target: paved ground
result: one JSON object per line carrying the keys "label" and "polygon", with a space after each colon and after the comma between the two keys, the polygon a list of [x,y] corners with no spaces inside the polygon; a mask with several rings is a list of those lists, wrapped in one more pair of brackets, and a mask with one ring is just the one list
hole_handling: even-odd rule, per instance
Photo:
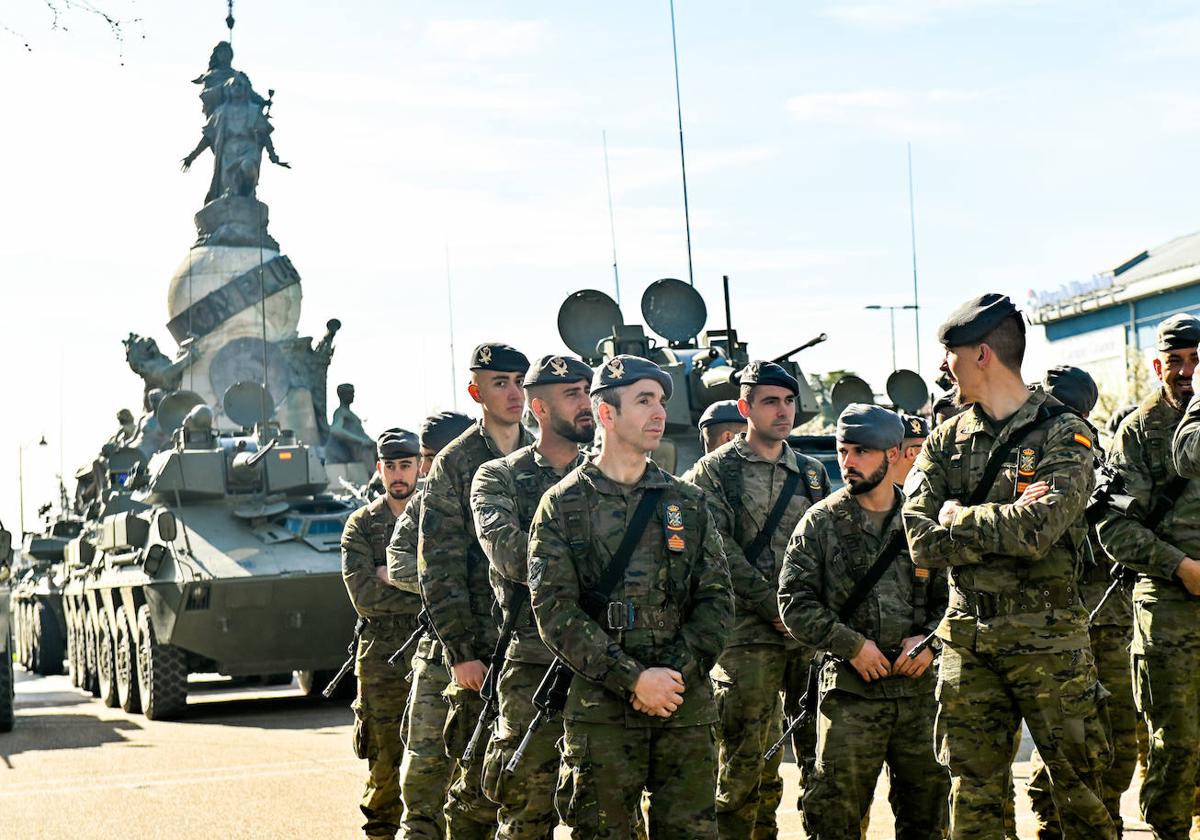
{"label": "paved ground", "polygon": [[[206,840],[213,838],[353,838],[360,821],[356,806],[363,766],[350,752],[351,713],[347,707],[306,701],[295,688],[232,688],[223,683],[193,684],[187,718],[177,722],[154,722],[109,708],[70,687],[67,677],[36,678],[18,671],[16,729],[0,737],[0,809],[7,838],[138,838],[142,840]],[[803,837],[795,803],[795,771],[785,764],[788,788],[780,815],[781,838]],[[879,795],[872,813],[870,839],[892,837],[892,822],[885,796]],[[1031,836],[1027,799],[1018,800],[1022,838]],[[1015,766],[1019,790],[1028,771],[1024,759]],[[1127,818],[1135,816],[1135,800],[1130,792],[1124,801]],[[1149,838],[1145,831],[1126,831],[1126,837]]]}

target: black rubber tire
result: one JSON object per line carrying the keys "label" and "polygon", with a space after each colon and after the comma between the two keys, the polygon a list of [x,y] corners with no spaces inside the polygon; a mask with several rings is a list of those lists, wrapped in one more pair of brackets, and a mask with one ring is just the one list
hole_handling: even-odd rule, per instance
{"label": "black rubber tire", "polygon": [[8,732],[13,729],[14,721],[14,687],[13,664],[13,646],[11,639],[5,638],[3,647],[0,651],[0,732]]}
{"label": "black rubber tire", "polygon": [[97,626],[97,640],[99,696],[105,706],[115,709],[118,705],[118,696],[116,682],[115,646],[112,632],[106,615],[102,611],[96,616]]}
{"label": "black rubber tire", "polygon": [[65,655],[65,640],[60,626],[52,608],[46,603],[39,600],[32,605],[34,618],[32,624],[34,632],[33,641],[34,648],[33,655],[34,672],[43,675],[62,675]]}
{"label": "black rubber tire", "polygon": [[77,639],[75,620],[73,613],[64,601],[64,613],[66,617],[67,630],[66,635],[66,662],[67,674],[72,686],[77,688],[81,685],[82,675],[78,662],[78,654],[80,646]]}
{"label": "black rubber tire", "polygon": [[82,618],[85,643],[86,669],[86,678],[84,688],[94,697],[99,697],[99,689],[98,666],[99,659],[94,617],[85,602],[82,611]]}
{"label": "black rubber tire", "polygon": [[144,714],[149,720],[168,720],[178,718],[187,708],[187,664],[184,650],[171,645],[158,643],[150,620],[149,607],[144,605],[138,610],[137,623],[138,640],[137,649],[137,675]]}
{"label": "black rubber tire", "polygon": [[114,649],[115,657],[115,677],[119,705],[122,710],[129,713],[136,713],[141,711],[137,670],[138,666],[136,644],[125,609],[121,606],[117,611],[117,636]]}

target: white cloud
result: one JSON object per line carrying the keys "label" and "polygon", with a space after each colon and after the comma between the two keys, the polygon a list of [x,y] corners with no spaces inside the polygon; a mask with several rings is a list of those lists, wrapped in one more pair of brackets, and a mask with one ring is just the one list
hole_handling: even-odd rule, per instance
{"label": "white cloud", "polygon": [[487,61],[524,56],[534,52],[548,41],[550,30],[546,21],[538,20],[513,21],[477,19],[431,20],[426,29],[426,37],[431,46],[447,53],[446,59],[453,58],[474,61]]}
{"label": "white cloud", "polygon": [[964,129],[957,112],[959,107],[983,97],[981,92],[949,89],[911,90],[879,88],[850,91],[808,93],[789,98],[785,104],[786,111],[798,122],[848,126],[891,135],[928,138],[959,134]]}
{"label": "white cloud", "polygon": [[953,14],[961,14],[1013,7],[1025,7],[1039,4],[1042,0],[894,0],[890,2],[839,2],[835,1],[821,13],[826,17],[859,26],[882,28],[898,27],[929,23]]}

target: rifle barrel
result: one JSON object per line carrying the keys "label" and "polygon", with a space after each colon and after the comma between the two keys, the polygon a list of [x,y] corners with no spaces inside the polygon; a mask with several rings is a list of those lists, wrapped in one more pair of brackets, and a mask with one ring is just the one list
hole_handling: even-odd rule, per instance
{"label": "rifle barrel", "polygon": [[506,771],[510,773],[515,772],[522,759],[525,752],[531,742],[532,738],[544,721],[546,716],[542,710],[538,710],[527,729],[521,741],[506,766]]}

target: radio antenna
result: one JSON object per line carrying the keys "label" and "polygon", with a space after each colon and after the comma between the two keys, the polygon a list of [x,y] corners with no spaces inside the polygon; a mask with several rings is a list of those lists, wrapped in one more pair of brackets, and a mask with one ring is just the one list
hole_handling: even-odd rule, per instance
{"label": "radio antenna", "polygon": [[453,303],[449,247],[447,242],[445,247],[446,281],[449,330],[450,373],[451,379],[454,410],[458,411],[458,391],[456,382],[455,365],[456,360],[454,338]]}
{"label": "radio antenna", "polygon": [[912,166],[912,160],[911,141],[907,145],[908,180],[909,192],[910,218],[910,233],[913,283],[913,303],[916,349],[917,373],[921,369],[920,355],[919,297],[918,288],[918,280],[917,257],[915,230],[915,209]]}
{"label": "radio antenna", "polygon": [[688,197],[681,102],[674,4],[673,0],[670,0],[671,27],[672,39],[679,137],[686,239],[687,249],[689,283],[694,287],[694,278],[690,229],[690,219]]}
{"label": "radio antenna", "polygon": [[606,131],[602,131],[606,182],[609,215],[610,219],[610,232],[612,245],[614,280],[617,305],[620,305],[620,286],[618,266],[614,216],[608,151],[607,146]]}

